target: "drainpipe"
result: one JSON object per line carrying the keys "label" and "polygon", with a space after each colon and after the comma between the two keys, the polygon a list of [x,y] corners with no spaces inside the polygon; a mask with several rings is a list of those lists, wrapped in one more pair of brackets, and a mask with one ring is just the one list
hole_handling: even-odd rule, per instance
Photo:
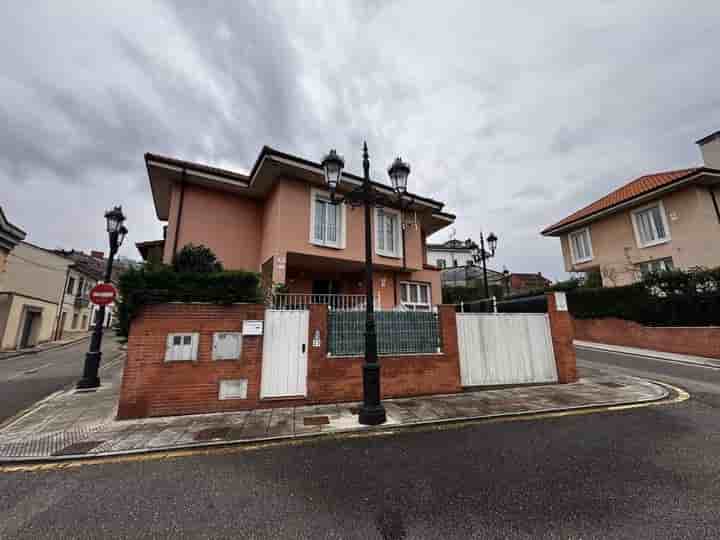
{"label": "drainpipe", "polygon": [[58,311],[55,324],[54,340],[58,340],[60,332],[60,323],[64,305],[64,299],[66,292],[69,279],[70,270],[75,266],[71,264],[67,267],[66,274],[64,284],[58,304]]}
{"label": "drainpipe", "polygon": [[170,263],[172,264],[172,260],[175,256],[177,252],[179,231],[182,217],[182,213],[184,200],[184,195],[186,176],[186,170],[184,167],[182,171],[181,185],[180,202],[179,201],[178,215],[176,224],[174,241],[173,246],[173,251]]}

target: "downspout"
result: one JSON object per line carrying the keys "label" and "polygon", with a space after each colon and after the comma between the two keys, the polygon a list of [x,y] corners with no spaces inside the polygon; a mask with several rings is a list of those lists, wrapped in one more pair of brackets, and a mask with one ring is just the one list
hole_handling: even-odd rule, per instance
{"label": "downspout", "polygon": [[58,306],[58,311],[56,319],[55,326],[54,338],[55,340],[59,339],[60,330],[59,326],[64,306],[64,298],[67,290],[67,286],[69,278],[70,270],[75,265],[71,264],[67,266],[66,274],[64,284],[59,301]]}
{"label": "downspout", "polygon": [[720,221],[720,211],[717,200],[715,194],[715,193],[712,187],[708,187],[708,190],[712,200],[718,221],[719,223]]}
{"label": "downspout", "polygon": [[184,200],[184,195],[186,176],[186,170],[184,167],[182,171],[181,186],[180,199],[174,239],[172,256],[170,262],[171,264],[177,252],[179,231],[182,217],[182,213]]}

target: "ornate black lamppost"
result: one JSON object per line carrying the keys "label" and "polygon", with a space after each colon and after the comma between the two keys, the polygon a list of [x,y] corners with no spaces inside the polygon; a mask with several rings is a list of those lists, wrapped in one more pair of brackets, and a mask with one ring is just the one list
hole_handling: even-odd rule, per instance
{"label": "ornate black lamppost", "polygon": [[486,260],[495,256],[498,238],[492,231],[488,236],[487,241],[491,252],[485,251],[485,240],[484,235],[481,231],[480,236],[480,240],[481,244],[479,249],[475,244],[472,253],[473,260],[475,263],[482,261],[484,285],[485,287],[485,297],[490,298],[489,290],[489,286],[487,278]]}
{"label": "ornate black lamppost", "polygon": [[[101,346],[105,316],[106,306],[101,304],[96,312],[96,320],[88,352],[86,354],[82,378],[77,384],[77,389],[96,389],[100,384],[98,373],[101,356]],[[124,224],[125,218],[121,206],[117,206],[105,213],[110,250],[105,270],[104,283],[110,283],[113,263],[114,258],[128,231]]]}
{"label": "ornate black lamppost", "polygon": [[344,160],[332,149],[322,162],[326,182],[330,190],[332,204],[344,203],[353,206],[364,206],[365,232],[365,278],[366,300],[365,351],[365,361],[363,367],[363,403],[359,412],[359,423],[366,425],[377,425],[386,422],[386,412],[380,400],[380,368],[377,352],[377,339],[374,315],[373,286],[371,208],[377,206],[387,206],[400,204],[407,188],[407,179],[410,172],[410,166],[397,157],[388,170],[396,196],[392,198],[386,196],[373,187],[369,173],[369,158],[366,142],[363,146],[363,167],[364,175],[362,184],[342,197],[337,197],[336,191],[341,179]]}

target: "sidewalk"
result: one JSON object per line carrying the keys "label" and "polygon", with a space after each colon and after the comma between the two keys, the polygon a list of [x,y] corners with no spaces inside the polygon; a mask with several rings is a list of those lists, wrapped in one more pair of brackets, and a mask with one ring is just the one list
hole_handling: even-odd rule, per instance
{"label": "sidewalk", "polygon": [[604,406],[653,401],[665,398],[669,393],[665,387],[638,378],[623,376],[593,376],[568,385],[533,386],[474,391],[461,394],[385,400],[388,419],[386,424],[371,429],[357,422],[357,403],[349,403],[254,410],[250,411],[118,421],[114,420],[121,378],[121,370],[117,369],[103,379],[103,386],[97,392],[79,393],[73,389],[59,392],[50,396],[0,430],[0,462],[35,461],[52,461],[70,458],[130,454],[152,451],[291,438],[310,437],[326,434],[421,425],[503,416],[532,414]]}
{"label": "sidewalk", "polygon": [[705,367],[720,369],[720,360],[712,358],[657,351],[638,348],[575,340],[574,343],[577,347],[592,350],[602,351],[650,358],[697,365]]}
{"label": "sidewalk", "polygon": [[74,332],[65,339],[56,341],[52,341],[43,343],[31,348],[0,352],[0,361],[25,355],[38,353],[62,347],[76,343],[87,339],[91,336],[91,332]]}

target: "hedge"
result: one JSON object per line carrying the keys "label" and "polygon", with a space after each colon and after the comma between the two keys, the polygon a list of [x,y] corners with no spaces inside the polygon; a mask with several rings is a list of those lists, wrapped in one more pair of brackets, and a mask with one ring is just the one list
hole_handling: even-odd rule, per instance
{"label": "hedge", "polygon": [[162,267],[158,269],[130,269],[119,277],[119,294],[117,331],[120,336],[128,337],[130,323],[144,305],[156,303],[173,302],[209,302],[221,304],[230,304],[238,302],[262,302],[263,297],[259,275],[255,273],[238,271],[228,271],[207,273],[193,272],[177,272],[168,267]]}

